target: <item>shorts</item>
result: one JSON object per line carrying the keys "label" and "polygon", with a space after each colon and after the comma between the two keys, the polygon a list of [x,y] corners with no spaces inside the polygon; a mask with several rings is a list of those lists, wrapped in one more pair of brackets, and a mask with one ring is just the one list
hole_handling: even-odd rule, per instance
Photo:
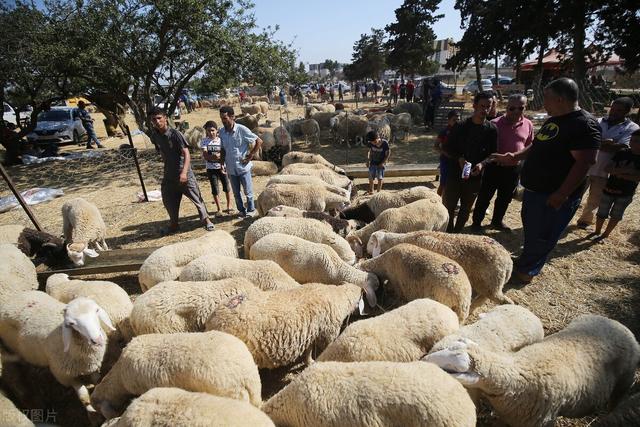
{"label": "shorts", "polygon": [[373,179],[378,178],[376,179],[382,180],[384,176],[384,172],[385,168],[381,166],[377,165],[370,165],[369,168],[369,179]]}
{"label": "shorts", "polygon": [[632,200],[633,196],[617,196],[608,194],[603,192],[601,196],[600,204],[597,213],[598,218],[605,219],[609,217],[614,220],[620,221],[623,217],[624,212]]}
{"label": "shorts", "polygon": [[212,191],[213,196],[218,196],[219,192],[218,185],[218,180],[221,183],[223,192],[227,193],[229,192],[228,181],[227,175],[222,173],[222,169],[207,169],[207,175],[209,179]]}
{"label": "shorts", "polygon": [[440,156],[439,169],[440,179],[440,185],[442,186],[446,185],[446,183],[448,175],[448,169],[449,171],[448,164],[448,158],[444,156]]}

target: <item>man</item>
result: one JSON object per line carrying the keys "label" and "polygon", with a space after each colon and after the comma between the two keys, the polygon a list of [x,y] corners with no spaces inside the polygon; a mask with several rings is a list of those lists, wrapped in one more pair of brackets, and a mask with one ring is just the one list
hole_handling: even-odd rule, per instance
{"label": "man", "polygon": [[[477,232],[482,230],[481,224],[493,195],[497,192],[491,224],[493,228],[504,231],[509,231],[508,227],[503,223],[503,219],[518,183],[519,175],[519,166],[500,165],[495,163],[489,163],[485,169],[482,179],[482,183],[473,213],[473,220],[472,229]],[[506,114],[493,120],[492,123],[496,126],[498,135],[497,150],[500,154],[520,152],[533,141],[533,123],[523,116],[527,101],[526,97],[521,94],[512,94],[508,99]]]}
{"label": "man", "polygon": [[86,104],[82,101],[77,102],[77,112],[87,133],[88,140],[86,146],[87,149],[91,149],[94,148],[92,144],[94,141],[98,148],[103,148],[103,145],[101,145],[96,135],[93,125],[94,120],[91,117],[89,113],[86,109]]}
{"label": "man", "polygon": [[589,194],[581,215],[577,222],[577,226],[584,229],[588,228],[594,222],[594,215],[600,203],[600,199],[607,180],[608,175],[605,168],[616,152],[629,147],[630,135],[640,127],[629,119],[628,116],[633,106],[633,100],[628,97],[621,97],[612,102],[609,112],[608,117],[601,119],[599,123],[602,135],[602,143],[597,157],[596,164],[591,167],[588,178]]}
{"label": "man", "polygon": [[343,88],[342,83],[339,83],[338,86],[338,95],[339,101],[343,101],[344,99]]}
{"label": "man", "polygon": [[[254,202],[251,172],[252,165],[251,160],[262,144],[262,140],[258,136],[254,134],[246,127],[235,122],[235,117],[233,107],[227,106],[220,107],[220,117],[224,127],[219,134],[222,144],[222,159],[226,166],[227,174],[230,180],[240,218],[252,217],[256,214]],[[242,199],[241,188],[243,188],[247,203],[246,209]],[[253,144],[252,148],[249,146]]]}
{"label": "man", "polygon": [[192,201],[198,211],[200,219],[207,231],[212,231],[215,227],[210,220],[194,174],[191,168],[191,160],[187,142],[180,132],[168,126],[168,121],[165,112],[158,107],[154,107],[149,111],[148,115],[154,130],[151,139],[156,148],[160,152],[164,162],[164,172],[161,187],[162,199],[170,219],[169,226],[161,232],[165,235],[177,232],[179,228],[179,209],[183,194]]}
{"label": "man", "polygon": [[[474,112],[472,116],[463,122],[454,126],[451,131],[443,151],[449,159],[449,174],[444,195],[444,204],[449,212],[449,222],[447,232],[461,232],[467,222],[471,209],[480,189],[483,169],[489,161],[489,156],[497,150],[497,133],[495,125],[485,119],[491,104],[491,95],[484,93],[478,93],[474,98],[473,104]],[[466,163],[470,163],[470,172],[468,176],[462,177],[464,167]],[[456,222],[454,212],[459,200],[460,206]]]}
{"label": "man", "polygon": [[584,190],[587,172],[595,161],[601,138],[598,122],[591,115],[578,106],[579,89],[576,83],[568,78],[560,78],[549,83],[544,90],[544,106],[550,117],[543,125],[530,145],[515,153],[497,154],[493,156],[500,164],[515,165],[521,160],[525,160],[521,175],[521,182],[525,189],[521,214],[524,232],[524,240],[523,251],[514,266],[514,275],[524,283],[529,283],[542,269],[549,254],[553,249],[578,208]]}
{"label": "man", "polygon": [[408,102],[413,102],[414,93],[415,89],[415,85],[412,80],[409,80],[406,86],[406,95],[407,93],[406,100]]}

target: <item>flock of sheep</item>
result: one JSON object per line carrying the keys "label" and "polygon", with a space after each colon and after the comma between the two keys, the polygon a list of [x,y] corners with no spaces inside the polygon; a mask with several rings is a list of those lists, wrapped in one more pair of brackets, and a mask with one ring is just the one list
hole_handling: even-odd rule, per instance
{"label": "flock of sheep", "polygon": [[[221,230],[157,249],[144,262],[138,276],[142,293],[133,303],[125,291],[113,282],[72,280],[66,274],[54,274],[46,281],[46,292],[39,291],[35,268],[30,256],[50,245],[60,250],[61,243],[16,226],[0,226],[0,337],[5,348],[27,363],[48,368],[59,383],[73,388],[88,411],[99,411],[106,420],[104,426],[170,425],[175,426],[237,425],[268,426],[475,426],[478,403],[488,401],[498,418],[510,426],[549,426],[558,416],[582,417],[614,406],[630,389],[640,357],[640,347],[631,331],[616,321],[593,315],[577,317],[562,331],[545,337],[540,319],[502,294],[513,268],[510,252],[490,237],[444,233],[449,216],[436,193],[422,185],[397,192],[380,192],[352,207],[350,180],[319,155],[291,152],[285,156],[283,172],[273,177],[256,202],[262,217],[247,227],[243,243],[245,259],[240,258],[236,238]],[[79,263],[92,244],[105,251],[105,227],[97,207],[77,198],[62,207],[67,256]],[[305,368],[283,388],[264,402],[259,369],[290,368],[301,363]],[[599,421],[601,425],[624,425],[640,416],[636,396]],[[0,393],[0,409],[12,426],[33,425]],[[466,318],[488,300],[500,304],[471,324]],[[380,314],[379,299],[392,300],[397,308]]]}

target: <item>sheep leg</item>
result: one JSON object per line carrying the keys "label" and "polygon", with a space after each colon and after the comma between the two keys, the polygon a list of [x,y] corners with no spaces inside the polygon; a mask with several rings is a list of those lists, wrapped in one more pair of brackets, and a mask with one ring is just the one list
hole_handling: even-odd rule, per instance
{"label": "sheep leg", "polygon": [[305,363],[308,367],[309,366],[314,363],[313,354],[314,343],[305,351],[304,357]]}
{"label": "sheep leg", "polygon": [[477,295],[472,301],[469,310],[469,314],[473,313],[473,311],[483,305],[489,298],[485,296],[481,295]]}
{"label": "sheep leg", "polygon": [[109,249],[105,239],[103,237],[101,240],[102,246],[103,246],[105,251],[108,251]]}
{"label": "sheep leg", "polygon": [[104,250],[100,243],[101,242],[95,241],[94,244],[97,250],[102,251]]}
{"label": "sheep leg", "polygon": [[76,381],[74,381],[71,385],[74,389],[79,399],[88,412],[97,412],[91,405],[90,396],[88,390],[86,386]]}

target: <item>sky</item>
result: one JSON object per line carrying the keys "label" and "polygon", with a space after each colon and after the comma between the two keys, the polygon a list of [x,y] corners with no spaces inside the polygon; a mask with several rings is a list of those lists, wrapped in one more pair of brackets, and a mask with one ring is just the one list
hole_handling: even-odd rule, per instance
{"label": "sky", "polygon": [[[275,37],[287,43],[293,42],[293,47],[299,51],[299,60],[305,63],[320,63],[327,59],[335,60],[341,63],[350,63],[354,43],[359,39],[361,34],[370,33],[372,28],[382,28],[395,21],[394,11],[402,4],[404,0],[325,0],[321,2],[311,2],[291,0],[255,0],[254,14],[259,27],[280,25]],[[443,0],[437,13],[446,15],[433,26],[438,39],[451,38],[458,42],[464,32],[460,28],[460,14],[454,7],[455,0]]]}

